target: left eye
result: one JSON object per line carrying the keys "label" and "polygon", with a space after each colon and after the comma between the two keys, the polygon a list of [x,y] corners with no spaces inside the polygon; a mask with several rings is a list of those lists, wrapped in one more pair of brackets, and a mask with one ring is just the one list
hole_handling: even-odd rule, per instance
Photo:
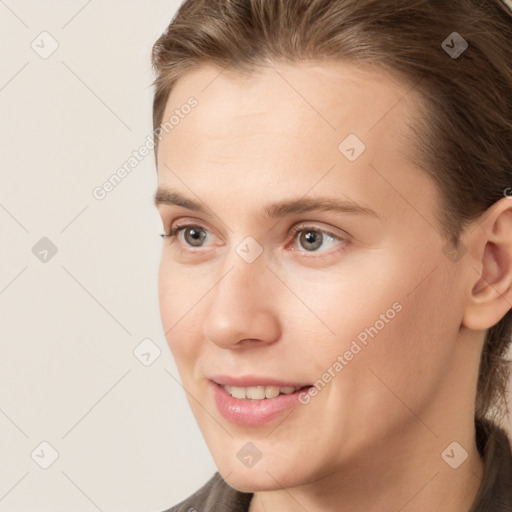
{"label": "left eye", "polygon": [[[342,241],[342,239],[325,231],[317,229],[307,228],[309,229],[304,229],[296,230],[294,234],[294,241],[297,240],[302,248],[307,252],[318,252],[318,248],[323,248],[328,249],[333,246]],[[327,242],[328,247],[324,248]]]}
{"label": "left eye", "polygon": [[[304,252],[318,252],[318,249],[323,248],[328,249],[338,243],[343,242],[343,239],[326,231],[315,228],[310,228],[298,227],[292,233],[294,243],[297,239]],[[162,238],[182,238],[184,244],[190,247],[203,247],[203,242],[209,238],[212,234],[209,230],[198,225],[182,225],[173,227],[168,234],[161,234]],[[291,250],[298,250],[296,247]]]}

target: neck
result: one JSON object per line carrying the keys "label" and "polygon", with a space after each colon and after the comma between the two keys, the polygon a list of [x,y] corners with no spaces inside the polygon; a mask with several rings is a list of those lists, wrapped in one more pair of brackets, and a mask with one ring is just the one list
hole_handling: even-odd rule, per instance
{"label": "neck", "polygon": [[[454,417],[456,427],[449,427],[451,418],[446,417],[442,424],[431,430],[416,418],[414,428],[405,429],[392,439],[383,440],[382,445],[367,457],[349,462],[337,472],[321,477],[316,481],[292,488],[255,493],[250,504],[249,512],[303,512],[308,509],[323,512],[380,512],[384,510],[407,512],[430,512],[437,509],[446,512],[468,512],[475,499],[483,478],[484,466],[476,446],[475,431],[473,421],[466,422],[464,427]],[[461,447],[468,453],[468,458],[455,469],[448,464],[457,465],[463,454]],[[445,451],[455,440],[459,444]]]}

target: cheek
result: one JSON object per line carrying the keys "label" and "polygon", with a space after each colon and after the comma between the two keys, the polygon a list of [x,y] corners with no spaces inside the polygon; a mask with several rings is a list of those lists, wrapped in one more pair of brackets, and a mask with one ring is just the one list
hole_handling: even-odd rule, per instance
{"label": "cheek", "polygon": [[[354,322],[348,313],[338,324],[341,331],[344,325],[348,327],[347,335],[340,343],[344,350],[350,350],[350,343],[355,342],[360,348],[337,377],[330,399],[345,405],[332,410],[350,410],[354,412],[356,430],[364,426],[368,419],[375,418],[375,425],[363,427],[382,429],[386,423],[392,431],[394,423],[409,420],[414,421],[413,411],[420,416],[422,411],[433,401],[443,383],[447,381],[452,363],[459,324],[456,311],[450,307],[455,302],[445,284],[446,282],[439,273],[412,292],[410,287],[389,283],[373,292],[366,304],[365,312],[359,312],[358,321]],[[359,311],[354,308],[350,312],[357,317]],[[384,319],[379,318],[384,313]]]}
{"label": "cheek", "polygon": [[[365,400],[356,400],[352,406],[359,410],[368,408],[368,412],[382,408],[381,404],[389,405],[389,400],[404,408],[392,393],[398,394],[407,403],[423,404],[449,370],[459,325],[455,290],[447,284],[450,280],[449,271],[441,265],[433,272],[437,262],[429,258],[425,250],[422,255],[396,254],[372,261],[361,258],[351,266],[351,271],[338,275],[317,275],[315,279],[305,279],[297,274],[290,286],[304,304],[298,304],[287,317],[288,324],[301,328],[295,334],[305,350],[315,380],[324,377],[330,380],[331,394],[343,401],[365,396]],[[309,330],[310,337],[304,335],[304,325],[314,326],[318,331]],[[303,321],[306,314],[309,322]],[[304,308],[306,303],[311,311]]]}
{"label": "cheek", "polygon": [[204,296],[208,288],[201,285],[201,281],[191,277],[187,271],[177,266],[163,257],[160,264],[158,279],[158,290],[160,313],[163,331],[170,349],[178,367],[185,361],[193,356],[198,349],[194,341],[197,336],[197,314],[201,300]]}
{"label": "cheek", "polygon": [[301,329],[313,327],[317,330],[314,338],[297,335],[295,339],[309,347],[313,360],[321,359],[324,365],[337,356],[350,349],[353,341],[357,340],[361,347],[365,347],[364,343],[375,337],[382,338],[385,332],[390,330],[390,325],[399,321],[406,294],[410,290],[402,274],[403,264],[395,259],[360,253],[345,259],[339,269],[322,272],[307,270],[293,274],[289,273],[289,287],[293,290],[295,298],[288,293],[290,309],[295,318],[287,311],[286,322],[288,326]]}

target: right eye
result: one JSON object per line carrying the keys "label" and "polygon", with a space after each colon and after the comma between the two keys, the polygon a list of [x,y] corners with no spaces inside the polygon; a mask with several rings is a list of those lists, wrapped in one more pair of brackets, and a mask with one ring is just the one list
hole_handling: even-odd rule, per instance
{"label": "right eye", "polygon": [[203,247],[202,242],[212,233],[204,227],[193,224],[186,224],[184,225],[177,225],[171,228],[167,234],[161,234],[162,238],[171,240],[175,238],[181,239],[178,236],[183,233],[181,240],[187,245],[191,247]]}

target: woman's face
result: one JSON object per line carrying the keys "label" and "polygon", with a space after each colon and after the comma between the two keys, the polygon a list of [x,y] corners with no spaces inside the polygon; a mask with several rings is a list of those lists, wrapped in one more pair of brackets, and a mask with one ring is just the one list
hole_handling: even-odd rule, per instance
{"label": "woman's face", "polygon": [[[405,123],[419,114],[410,87],[380,71],[346,63],[274,66],[249,76],[204,65],[179,79],[169,98],[163,122],[175,115],[172,129],[163,134],[158,153],[158,179],[161,190],[158,207],[165,231],[190,226],[164,242],[159,275],[159,298],[163,327],[193,412],[221,474],[235,487],[253,491],[298,485],[338,471],[368,457],[385,459],[430,433],[427,424],[442,428],[441,414],[450,417],[451,408],[470,381],[458,370],[459,348],[457,342],[463,309],[460,272],[438,231],[438,195],[432,182],[412,161]],[[220,384],[237,386],[231,393],[254,399],[233,398]],[[311,386],[295,393],[285,387]],[[182,109],[192,96],[197,103]],[[439,452],[449,443],[439,439]]]}

